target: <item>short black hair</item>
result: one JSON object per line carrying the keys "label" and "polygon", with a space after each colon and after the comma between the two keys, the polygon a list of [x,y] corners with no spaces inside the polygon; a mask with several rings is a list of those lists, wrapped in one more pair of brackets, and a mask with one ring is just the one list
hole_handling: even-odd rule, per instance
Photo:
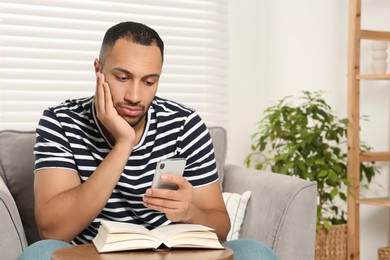
{"label": "short black hair", "polygon": [[117,40],[121,39],[125,39],[130,41],[134,43],[146,46],[150,46],[156,44],[160,51],[163,62],[164,58],[164,44],[158,33],[153,29],[143,24],[135,22],[128,21],[126,22],[122,22],[113,26],[107,30],[103,39],[102,45],[100,51],[99,59],[102,66],[104,66],[105,60],[105,55],[107,51],[113,47]]}

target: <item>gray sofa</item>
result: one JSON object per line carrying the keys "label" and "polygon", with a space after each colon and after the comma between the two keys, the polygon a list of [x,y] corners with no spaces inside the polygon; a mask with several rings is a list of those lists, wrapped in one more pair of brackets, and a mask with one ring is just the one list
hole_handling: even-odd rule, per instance
{"label": "gray sofa", "polygon": [[[316,206],[316,184],[311,182],[288,176],[267,172],[263,172],[232,165],[225,165],[226,145],[226,131],[220,127],[211,127],[210,130],[215,148],[219,172],[221,176],[223,190],[236,193],[241,193],[250,190],[252,194],[246,212],[242,228],[240,232],[240,237],[260,240],[274,250],[281,260],[297,260],[314,259]],[[0,132],[0,252],[0,259],[16,259],[27,246],[39,239],[34,216],[33,179],[34,157],[32,152],[35,139],[35,132],[8,131],[4,130]]]}

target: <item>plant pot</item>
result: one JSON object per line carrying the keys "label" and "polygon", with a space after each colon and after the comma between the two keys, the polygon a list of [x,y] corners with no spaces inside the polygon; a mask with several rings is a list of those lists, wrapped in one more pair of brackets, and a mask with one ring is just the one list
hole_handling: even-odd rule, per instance
{"label": "plant pot", "polygon": [[342,224],[340,225],[336,225],[332,226],[330,230],[324,229],[318,232],[316,236],[315,255],[315,260],[347,260],[347,224]]}
{"label": "plant pot", "polygon": [[390,260],[390,247],[382,247],[378,249],[378,260]]}

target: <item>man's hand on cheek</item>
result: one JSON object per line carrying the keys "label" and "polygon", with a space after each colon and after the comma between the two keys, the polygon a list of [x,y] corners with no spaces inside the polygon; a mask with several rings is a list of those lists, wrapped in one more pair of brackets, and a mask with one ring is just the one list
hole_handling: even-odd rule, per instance
{"label": "man's hand on cheek", "polygon": [[97,80],[94,100],[97,117],[100,123],[103,124],[104,128],[112,135],[116,142],[124,141],[129,142],[134,145],[135,135],[134,130],[118,113],[114,106],[113,102],[110,88],[107,82],[105,82],[105,77],[103,73],[96,72]]}

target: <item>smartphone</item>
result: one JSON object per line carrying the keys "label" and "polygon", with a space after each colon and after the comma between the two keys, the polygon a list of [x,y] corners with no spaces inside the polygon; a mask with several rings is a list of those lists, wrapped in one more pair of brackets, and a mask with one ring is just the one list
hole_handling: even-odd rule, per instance
{"label": "smartphone", "polygon": [[177,185],[173,183],[166,182],[161,180],[161,175],[166,173],[169,174],[174,174],[178,176],[182,176],[185,168],[186,160],[183,158],[173,158],[169,159],[163,160],[157,163],[155,172],[152,184],[152,188],[166,189],[177,190]]}

